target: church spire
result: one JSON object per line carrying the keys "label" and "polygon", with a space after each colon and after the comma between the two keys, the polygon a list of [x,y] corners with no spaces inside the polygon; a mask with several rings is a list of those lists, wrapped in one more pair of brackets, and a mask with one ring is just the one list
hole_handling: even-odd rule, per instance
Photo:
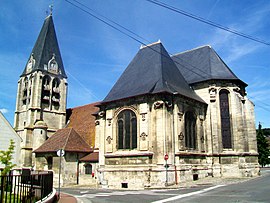
{"label": "church spire", "polygon": [[52,4],[50,7],[50,14],[45,20],[39,35],[32,51],[29,58],[22,75],[25,75],[32,72],[37,70],[46,71],[50,72],[57,75],[61,75],[62,77],[67,78],[64,68],[59,48],[55,30],[52,15]]}

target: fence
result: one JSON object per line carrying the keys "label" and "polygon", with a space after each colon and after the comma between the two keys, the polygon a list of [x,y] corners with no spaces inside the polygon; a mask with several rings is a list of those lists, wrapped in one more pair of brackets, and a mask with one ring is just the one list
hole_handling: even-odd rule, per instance
{"label": "fence", "polygon": [[21,174],[17,175],[12,174],[5,176],[0,176],[0,203],[30,203],[38,201],[43,199],[52,192],[53,188],[53,172],[49,171],[43,172],[45,171],[39,172],[30,172],[30,170],[23,170]]}

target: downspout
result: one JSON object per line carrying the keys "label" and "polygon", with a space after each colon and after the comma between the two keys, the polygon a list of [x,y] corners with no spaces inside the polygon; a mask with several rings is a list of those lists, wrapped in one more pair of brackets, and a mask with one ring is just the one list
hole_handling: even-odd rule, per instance
{"label": "downspout", "polygon": [[212,109],[211,111],[212,107],[211,102],[210,100],[210,125],[211,137],[211,141],[212,155],[212,164],[211,162],[212,168],[211,166],[212,172],[212,177],[214,177],[214,168],[213,170],[214,164],[214,158],[213,153],[214,155],[213,148],[214,150],[213,145],[213,136],[212,121]]}
{"label": "downspout", "polygon": [[77,182],[77,186],[79,183],[79,155],[77,152],[77,170],[76,174]]}
{"label": "downspout", "polygon": [[[163,108],[163,115],[164,123],[163,121],[164,127],[164,152],[165,154],[163,156],[166,154],[168,154],[167,149],[167,142],[166,135],[167,129],[166,131],[167,127],[167,124],[166,126],[167,122],[166,120],[167,116],[166,109],[166,104],[164,101]],[[165,173],[166,177],[165,186],[168,186],[168,174],[167,159],[165,162],[165,169],[166,169]]]}
{"label": "downspout", "polygon": [[178,182],[177,171],[176,165],[176,161],[175,158],[176,160],[175,154],[176,150],[175,143],[176,134],[175,136],[175,115],[174,100],[174,95],[172,95],[172,100],[171,98],[172,106],[172,126],[173,138],[172,143],[173,141],[173,162],[175,174],[175,183],[177,186]]}

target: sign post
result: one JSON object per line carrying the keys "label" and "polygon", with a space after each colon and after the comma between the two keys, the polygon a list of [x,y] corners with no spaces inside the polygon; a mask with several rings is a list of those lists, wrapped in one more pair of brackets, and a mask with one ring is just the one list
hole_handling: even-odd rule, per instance
{"label": "sign post", "polygon": [[167,162],[168,158],[169,158],[167,152],[164,156],[165,163],[166,175],[166,179],[165,186],[169,185],[168,184],[168,166]]}
{"label": "sign post", "polygon": [[58,199],[60,199],[60,184],[61,170],[61,160],[65,153],[66,152],[62,149],[58,149],[60,150],[57,150],[57,154],[59,157],[59,177],[58,192]]}

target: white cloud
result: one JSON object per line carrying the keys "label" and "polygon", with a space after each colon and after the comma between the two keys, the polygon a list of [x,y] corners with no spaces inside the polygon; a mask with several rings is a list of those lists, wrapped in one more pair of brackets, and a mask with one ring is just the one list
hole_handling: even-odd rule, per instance
{"label": "white cloud", "polygon": [[9,112],[8,109],[3,108],[1,109],[0,110],[3,114],[5,114]]}
{"label": "white cloud", "polygon": [[[216,29],[212,36],[210,36],[210,44],[216,49],[226,50],[227,53],[224,59],[228,64],[239,59],[242,57],[255,52],[263,47],[264,45],[249,40],[239,36],[223,30]],[[230,24],[225,26],[238,32],[247,34],[247,35],[260,38],[257,33],[259,33],[265,24],[264,22],[268,15],[269,15],[269,11],[270,7],[268,6],[267,8],[263,7],[255,7],[256,11],[252,13],[252,11],[249,15],[245,15],[244,14],[245,18],[240,19],[236,22]],[[260,40],[264,40],[263,38]]]}

